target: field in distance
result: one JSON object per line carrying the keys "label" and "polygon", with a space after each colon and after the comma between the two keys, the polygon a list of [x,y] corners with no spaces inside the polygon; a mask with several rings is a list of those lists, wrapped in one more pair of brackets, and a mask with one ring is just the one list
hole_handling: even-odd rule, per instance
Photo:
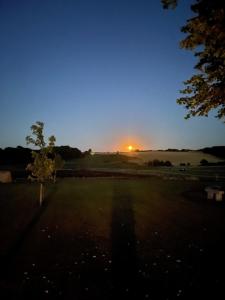
{"label": "field in distance", "polygon": [[[224,161],[217,157],[197,151],[181,152],[155,151],[150,151],[148,152],[115,153],[95,153],[80,159],[66,162],[64,168],[72,170],[86,170],[110,172],[119,172],[125,174],[146,175],[144,176],[154,175],[167,178],[169,177],[188,178],[196,179],[200,178],[214,180],[225,180],[225,166],[200,166],[200,161],[205,158],[209,163]],[[155,159],[166,161],[170,160],[174,167],[168,167],[162,166],[158,167],[148,166],[147,162]],[[181,167],[180,163],[185,164],[185,167]],[[188,162],[190,165],[186,166]]]}
{"label": "field in distance", "polygon": [[182,164],[180,163],[185,163],[185,164],[189,163],[193,166],[195,166],[199,165],[201,160],[204,159],[212,163],[224,161],[224,160],[212,155],[198,151],[181,151],[177,152],[169,151],[148,151],[144,152],[140,151],[141,152],[130,152],[123,153],[121,154],[131,157],[133,162],[135,162],[139,164],[143,164],[149,161],[152,161],[156,159],[162,161],[169,161],[175,166]]}

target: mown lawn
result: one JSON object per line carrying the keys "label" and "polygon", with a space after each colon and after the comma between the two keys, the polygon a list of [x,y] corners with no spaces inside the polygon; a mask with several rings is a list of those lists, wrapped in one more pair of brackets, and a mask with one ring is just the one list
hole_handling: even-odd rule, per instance
{"label": "mown lawn", "polygon": [[135,299],[174,299],[178,297],[184,299],[201,298],[209,294],[212,299],[223,289],[224,274],[219,271],[225,270],[223,241],[225,232],[225,207],[223,203],[212,203],[205,200],[203,191],[206,183],[183,181],[169,181],[155,178],[137,179],[93,178],[73,179],[62,179],[55,184],[49,184],[46,189],[46,203],[40,212],[38,205],[38,188],[37,184],[19,183],[0,185],[0,214],[1,226],[0,230],[1,246],[1,278],[0,291],[2,299],[92,299],[131,299],[132,295]]}

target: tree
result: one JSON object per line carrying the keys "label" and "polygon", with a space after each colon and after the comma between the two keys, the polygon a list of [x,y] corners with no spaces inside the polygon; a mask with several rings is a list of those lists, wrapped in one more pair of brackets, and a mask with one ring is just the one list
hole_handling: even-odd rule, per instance
{"label": "tree", "polygon": [[[185,88],[179,92],[185,95],[177,100],[177,103],[185,106],[188,112],[185,118],[189,118],[191,116],[207,116],[210,111],[215,109],[217,118],[221,119],[225,118],[225,34],[225,3],[221,0],[198,0],[191,6],[191,10],[195,13],[195,16],[187,21],[186,25],[181,28],[181,31],[187,34],[186,38],[180,41],[181,48],[194,51],[194,55],[198,58],[198,61],[194,68],[198,71],[192,77],[184,82]],[[177,0],[161,0],[164,8],[175,8],[177,4]]]}
{"label": "tree", "polygon": [[207,160],[205,159],[203,159],[200,161],[200,165],[203,166],[207,166],[209,164]]}
{"label": "tree", "polygon": [[56,182],[56,178],[57,172],[58,170],[63,168],[65,162],[64,161],[60,155],[56,153],[54,159],[54,183]]}
{"label": "tree", "polygon": [[38,181],[40,184],[40,194],[39,201],[41,206],[44,196],[44,182],[50,178],[51,180],[54,169],[54,162],[49,156],[52,152],[56,140],[54,136],[50,136],[48,139],[48,146],[45,141],[43,133],[44,123],[38,121],[33,126],[32,124],[31,129],[33,137],[31,136],[27,136],[26,139],[27,144],[32,144],[40,149],[37,151],[32,151],[33,162],[27,165],[27,170],[31,171],[31,176],[29,176],[29,179]]}

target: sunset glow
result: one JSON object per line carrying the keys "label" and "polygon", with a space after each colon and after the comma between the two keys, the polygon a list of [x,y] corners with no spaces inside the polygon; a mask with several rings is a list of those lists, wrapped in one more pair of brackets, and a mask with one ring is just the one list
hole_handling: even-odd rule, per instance
{"label": "sunset glow", "polygon": [[148,149],[150,148],[149,144],[150,144],[149,140],[146,139],[148,138],[141,136],[138,137],[134,135],[132,136],[122,136],[118,138],[116,137],[113,139],[116,140],[115,144],[111,146],[112,151],[127,152],[133,152],[137,150]]}

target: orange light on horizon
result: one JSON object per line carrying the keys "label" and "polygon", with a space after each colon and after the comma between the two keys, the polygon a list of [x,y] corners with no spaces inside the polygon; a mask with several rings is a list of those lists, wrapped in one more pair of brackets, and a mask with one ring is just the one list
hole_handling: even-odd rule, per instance
{"label": "orange light on horizon", "polygon": [[131,153],[136,151],[137,150],[141,150],[146,148],[146,143],[144,139],[139,137],[133,136],[126,136],[124,137],[120,137],[112,147],[112,151],[125,152],[129,152]]}
{"label": "orange light on horizon", "polygon": [[119,147],[118,148],[122,149],[119,151],[126,152],[133,152],[137,149],[143,148],[140,146],[140,142],[137,141],[137,139],[131,138],[127,139],[123,139],[125,140],[121,142]]}

